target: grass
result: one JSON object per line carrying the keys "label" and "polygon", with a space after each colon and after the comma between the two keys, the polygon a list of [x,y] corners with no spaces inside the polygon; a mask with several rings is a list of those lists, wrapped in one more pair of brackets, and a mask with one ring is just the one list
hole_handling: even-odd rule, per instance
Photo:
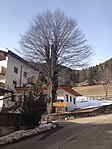
{"label": "grass", "polygon": [[[84,96],[90,97],[94,97],[105,98],[106,93],[104,88],[103,85],[96,85],[92,86],[88,86],[74,87],[73,89],[79,93]],[[108,85],[108,97],[112,97],[112,85]]]}

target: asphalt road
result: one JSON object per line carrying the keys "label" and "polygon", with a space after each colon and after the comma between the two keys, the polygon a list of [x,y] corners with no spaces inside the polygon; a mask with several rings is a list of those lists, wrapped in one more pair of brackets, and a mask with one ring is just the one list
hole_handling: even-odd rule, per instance
{"label": "asphalt road", "polygon": [[87,118],[81,118],[73,120],[62,121],[58,122],[60,126],[60,127],[41,134],[26,140],[10,145],[2,148],[7,149],[112,149],[112,114],[107,114],[109,115],[105,115]]}

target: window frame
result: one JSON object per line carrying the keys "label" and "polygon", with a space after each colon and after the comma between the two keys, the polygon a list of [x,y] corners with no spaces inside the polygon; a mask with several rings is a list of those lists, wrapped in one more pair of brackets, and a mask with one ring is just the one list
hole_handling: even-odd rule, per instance
{"label": "window frame", "polygon": [[18,68],[16,67],[14,67],[14,73],[18,74]]}
{"label": "window frame", "polygon": [[66,101],[69,102],[69,97],[67,93],[66,96]]}
{"label": "window frame", "polygon": [[76,104],[76,97],[74,97],[73,100],[74,104]]}
{"label": "window frame", "polygon": [[23,77],[27,78],[27,72],[24,71],[23,73]]}
{"label": "window frame", "polygon": [[72,96],[70,96],[70,102],[72,102]]}

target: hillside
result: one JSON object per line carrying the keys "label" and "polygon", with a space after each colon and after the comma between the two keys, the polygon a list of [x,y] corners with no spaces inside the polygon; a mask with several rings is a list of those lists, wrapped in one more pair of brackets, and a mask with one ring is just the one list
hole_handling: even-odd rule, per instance
{"label": "hillside", "polygon": [[110,59],[106,61],[105,62],[100,64],[93,67],[88,67],[90,68],[83,69],[80,71],[79,72],[79,83],[84,82],[86,79],[91,85],[94,84],[101,84],[102,81],[108,82],[112,81],[112,59]]}
{"label": "hillside", "polygon": [[[58,81],[59,85],[65,85],[69,87],[73,87],[77,85],[79,83],[81,83],[87,81],[89,85],[101,84],[102,81],[108,82],[112,81],[112,59],[106,61],[105,62],[100,64],[93,67],[86,68],[81,70],[77,70],[60,65],[58,65],[59,74],[58,75]],[[40,76],[40,79],[45,82],[46,82],[46,64],[40,64],[34,63],[34,66],[35,64],[37,68],[40,73],[39,72]]]}
{"label": "hillside", "polygon": [[[73,89],[82,95],[85,96],[93,98],[97,97],[100,98],[105,98],[105,91],[103,85],[96,85],[92,86],[89,86],[75,87]],[[112,85],[109,85],[108,90],[108,98],[111,99],[112,97]]]}

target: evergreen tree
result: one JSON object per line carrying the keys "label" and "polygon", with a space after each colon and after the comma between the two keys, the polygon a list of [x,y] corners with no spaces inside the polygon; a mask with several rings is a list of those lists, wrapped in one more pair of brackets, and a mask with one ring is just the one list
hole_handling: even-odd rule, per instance
{"label": "evergreen tree", "polygon": [[24,124],[28,126],[32,126],[34,127],[38,125],[40,120],[41,120],[42,115],[46,110],[46,101],[45,97],[42,92],[42,87],[40,82],[38,81],[35,82],[37,83],[34,83],[29,92],[27,95],[24,95],[24,101],[21,115],[21,119]]}

